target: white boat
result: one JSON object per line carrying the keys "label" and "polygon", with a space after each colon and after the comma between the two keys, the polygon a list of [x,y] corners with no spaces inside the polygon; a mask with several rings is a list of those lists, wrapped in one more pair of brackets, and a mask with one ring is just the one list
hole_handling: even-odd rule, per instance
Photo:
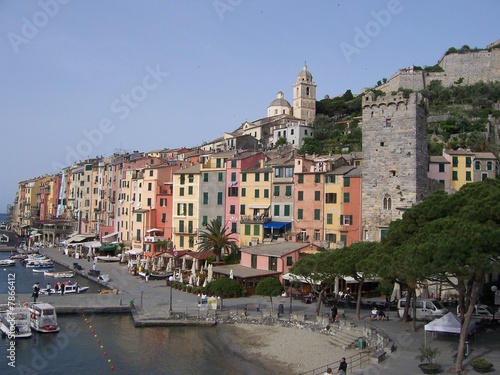
{"label": "white boat", "polygon": [[30,261],[26,263],[26,267],[29,268],[52,268],[54,267],[54,263],[51,261]]}
{"label": "white boat", "polygon": [[58,332],[59,330],[55,308],[51,305],[47,303],[34,303],[29,307],[30,313],[30,325],[33,330],[43,333],[49,333]]}
{"label": "white boat", "polygon": [[36,273],[43,273],[46,274],[44,273],[48,271],[52,271],[56,270],[52,267],[50,268],[44,267],[40,267],[38,268],[33,268],[32,271]]}
{"label": "white boat", "polygon": [[15,266],[16,264],[16,260],[10,259],[3,259],[1,260],[0,261],[0,265],[1,267],[10,266]]}
{"label": "white boat", "polygon": [[44,272],[44,276],[59,278],[71,278],[75,276],[75,273],[72,271],[51,271],[45,270]]}
{"label": "white boat", "polygon": [[110,281],[110,276],[106,274],[100,274],[97,279],[98,281],[106,283]]}
{"label": "white boat", "polygon": [[121,259],[121,257],[117,256],[111,256],[107,255],[109,256],[96,256],[97,260],[107,262],[119,262]]}
{"label": "white boat", "polygon": [[[64,294],[79,294],[84,293],[90,288],[87,286],[82,286],[74,284],[69,284],[71,285],[65,285],[64,292]],[[42,295],[61,295],[61,289],[60,287],[57,291],[53,288],[49,289],[45,288],[43,288],[39,290],[39,294]]]}
{"label": "white boat", "polygon": [[28,307],[22,306],[18,306],[14,307],[9,307],[4,311],[0,312],[0,330],[2,334],[10,339],[25,338],[29,338],[32,334],[30,326],[30,311]]}

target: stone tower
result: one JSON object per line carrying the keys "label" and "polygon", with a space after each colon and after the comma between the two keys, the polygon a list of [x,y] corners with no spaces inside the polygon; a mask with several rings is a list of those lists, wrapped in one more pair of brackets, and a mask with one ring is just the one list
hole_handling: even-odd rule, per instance
{"label": "stone tower", "polygon": [[312,79],[312,74],[307,70],[307,66],[305,64],[302,70],[298,75],[296,82],[293,87],[293,116],[305,120],[308,124],[312,123],[315,117],[316,109],[316,85]]}
{"label": "stone tower", "polygon": [[409,98],[404,98],[402,93],[375,98],[374,93],[370,92],[364,95],[362,102],[363,161],[362,182],[362,224],[364,232],[363,239],[371,241],[379,241],[384,234],[391,221],[401,218],[403,211],[427,196],[428,191],[427,100],[419,94],[415,93],[410,94]]}

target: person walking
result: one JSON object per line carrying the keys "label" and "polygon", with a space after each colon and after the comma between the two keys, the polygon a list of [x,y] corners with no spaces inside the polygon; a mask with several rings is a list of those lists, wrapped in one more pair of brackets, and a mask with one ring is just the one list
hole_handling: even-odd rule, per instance
{"label": "person walking", "polygon": [[347,369],[347,363],[345,357],[343,357],[340,362],[338,370],[339,371],[339,375],[346,375]]}
{"label": "person walking", "polygon": [[39,282],[36,282],[33,286],[33,291],[32,296],[34,300],[34,303],[36,303],[39,295]]}
{"label": "person walking", "polygon": [[331,311],[332,318],[332,322],[337,322],[338,320],[338,309],[335,303],[333,303],[330,309]]}

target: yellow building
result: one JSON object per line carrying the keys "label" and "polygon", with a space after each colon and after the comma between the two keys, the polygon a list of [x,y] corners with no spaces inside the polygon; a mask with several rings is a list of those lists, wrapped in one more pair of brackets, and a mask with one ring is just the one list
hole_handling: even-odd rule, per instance
{"label": "yellow building", "polygon": [[474,172],[473,168],[474,164],[473,162],[475,153],[468,150],[459,149],[457,150],[445,150],[443,155],[450,163],[450,171],[451,175],[450,182],[450,187],[457,191],[464,185],[474,181],[473,177]]}

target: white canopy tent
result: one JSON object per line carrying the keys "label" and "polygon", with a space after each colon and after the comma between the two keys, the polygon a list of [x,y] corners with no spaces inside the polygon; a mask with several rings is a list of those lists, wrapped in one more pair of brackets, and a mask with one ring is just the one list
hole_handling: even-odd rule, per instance
{"label": "white canopy tent", "polygon": [[[460,334],[462,328],[461,323],[459,318],[451,312],[438,319],[436,319],[425,325],[425,333],[424,341],[426,346],[426,337],[427,331],[436,332],[440,332]],[[471,321],[469,325],[468,334],[471,334],[475,329],[475,322]]]}

